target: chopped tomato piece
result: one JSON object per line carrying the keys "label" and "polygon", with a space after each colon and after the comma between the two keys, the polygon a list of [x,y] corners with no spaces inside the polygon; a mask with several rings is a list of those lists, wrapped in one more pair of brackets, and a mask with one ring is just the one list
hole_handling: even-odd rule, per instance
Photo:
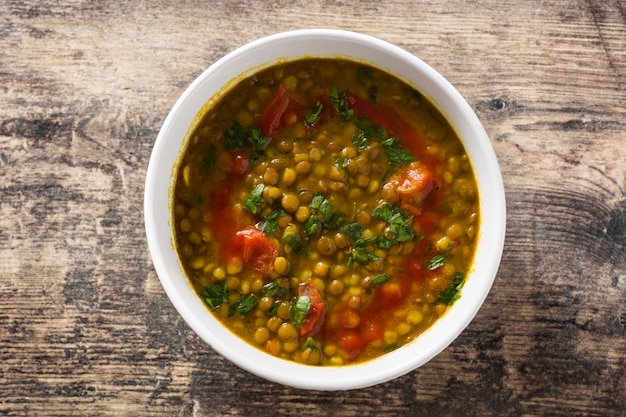
{"label": "chopped tomato piece", "polygon": [[349,357],[353,359],[357,357],[362,350],[364,348],[365,344],[362,338],[358,332],[353,330],[347,330],[340,335],[338,341],[338,346],[347,353]]}
{"label": "chopped tomato piece", "polygon": [[246,266],[259,271],[263,273],[267,273],[271,271],[273,267],[274,261],[278,254],[278,244],[275,240],[264,235],[261,231],[254,227],[252,227],[236,232],[234,241],[231,255],[239,254]]}
{"label": "chopped tomato piece", "polygon": [[257,120],[256,125],[266,137],[271,137],[273,132],[281,126],[285,121],[285,119],[292,119],[297,118],[300,111],[300,105],[294,96],[290,94],[284,84],[280,84],[274,96],[259,119]]}
{"label": "chopped tomato piece", "polygon": [[326,310],[326,303],[321,293],[313,281],[307,280],[299,285],[298,290],[298,296],[308,296],[311,303],[311,307],[309,312],[303,321],[303,323],[299,330],[300,336],[304,337],[309,336],[314,336],[321,328],[324,322]]}
{"label": "chopped tomato piece", "polygon": [[421,203],[434,188],[434,181],[429,169],[419,161],[415,161],[401,168],[387,183],[397,190],[401,208],[409,212],[410,214],[417,215],[421,214]]}
{"label": "chopped tomato piece", "polygon": [[236,152],[232,152],[230,156],[231,156],[230,164],[229,168],[231,173],[238,175],[243,175],[246,171],[249,165],[249,161],[247,156],[241,153]]}

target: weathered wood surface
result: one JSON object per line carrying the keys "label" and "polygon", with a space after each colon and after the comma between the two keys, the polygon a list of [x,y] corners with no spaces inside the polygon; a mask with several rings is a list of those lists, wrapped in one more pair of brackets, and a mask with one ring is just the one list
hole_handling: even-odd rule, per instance
{"label": "weathered wood surface", "polygon": [[[137,1],[7,0],[0,2],[0,415],[313,415],[317,416],[474,415],[626,415],[626,4],[623,0],[521,1],[283,1]],[[488,301],[463,335],[428,365],[392,382],[353,392],[306,392],[267,382],[238,369],[207,347],[177,315],[158,282],[147,250],[142,213],[143,184],[152,145],[169,108],[192,80],[223,54],[260,36],[303,27],[328,27],[359,31],[396,43],[425,60],[450,80],[469,101],[485,125],[500,160],[507,192],[508,228],[502,264]]]}

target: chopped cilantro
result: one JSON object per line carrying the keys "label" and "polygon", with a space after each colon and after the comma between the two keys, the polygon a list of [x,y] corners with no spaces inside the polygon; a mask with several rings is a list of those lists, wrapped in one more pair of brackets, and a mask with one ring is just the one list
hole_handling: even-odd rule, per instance
{"label": "chopped cilantro", "polygon": [[228,291],[225,280],[219,283],[211,283],[205,287],[202,293],[202,297],[211,310],[217,310],[223,303],[228,302]]}
{"label": "chopped cilantro", "polygon": [[290,233],[283,236],[283,241],[289,245],[293,251],[297,254],[301,254],[305,252],[305,249],[303,244],[298,234],[294,233]]}
{"label": "chopped cilantro", "polygon": [[343,225],[339,230],[351,239],[352,241],[356,241],[361,238],[361,236],[364,230],[363,226],[356,222],[351,222],[353,223],[348,223]]}
{"label": "chopped cilantro", "polygon": [[402,144],[399,140],[392,138],[388,138],[381,142],[381,145],[390,164],[396,166],[407,164],[416,160],[410,153],[403,149]]}
{"label": "chopped cilantro", "polygon": [[278,223],[278,219],[287,213],[284,210],[281,209],[273,211],[257,224],[258,229],[262,231],[266,236],[270,236],[274,234],[279,228]]}
{"label": "chopped cilantro", "polygon": [[306,238],[308,238],[323,230],[332,230],[337,228],[341,223],[342,216],[338,213],[334,213],[331,204],[327,198],[322,195],[316,195],[312,200],[311,205],[310,203],[311,214],[304,224]]}
{"label": "chopped cilantro", "polygon": [[461,272],[457,272],[449,284],[446,289],[439,293],[437,297],[437,301],[447,305],[451,305],[460,298],[460,291],[464,284],[464,277]]}
{"label": "chopped cilantro", "polygon": [[382,259],[376,255],[368,250],[366,246],[370,244],[376,244],[379,237],[375,235],[374,237],[365,239],[362,238],[357,240],[352,248],[352,249],[348,258],[348,266],[351,266],[354,261],[362,262],[373,261],[379,261]]}
{"label": "chopped cilantro", "polygon": [[257,214],[261,205],[264,201],[263,196],[264,184],[261,183],[255,186],[247,197],[244,204],[244,208],[250,210],[253,214]]}
{"label": "chopped cilantro", "polygon": [[390,280],[392,278],[385,274],[381,274],[374,278],[373,278],[371,282],[376,285],[379,285]]}
{"label": "chopped cilantro", "polygon": [[310,125],[311,125],[315,124],[318,120],[322,112],[323,108],[323,106],[321,102],[317,101],[315,110],[306,110],[304,115],[306,123]]}
{"label": "chopped cilantro", "polygon": [[275,296],[284,297],[287,293],[287,288],[283,284],[281,280],[275,280],[267,284],[263,285],[262,290],[265,295],[269,297]]}
{"label": "chopped cilantro", "polygon": [[250,146],[249,136],[244,130],[244,129],[236,119],[232,126],[224,133],[224,137],[226,142],[226,148],[229,150],[238,149],[242,149]]}
{"label": "chopped cilantro", "polygon": [[243,296],[238,300],[230,305],[228,309],[228,317],[232,317],[236,314],[243,316],[247,315],[254,307],[257,303],[258,299],[254,294],[250,294]]}
{"label": "chopped cilantro", "polygon": [[356,132],[352,138],[352,143],[358,146],[359,150],[367,149],[370,145],[371,141],[379,141],[383,139],[386,133],[384,127],[373,124],[371,121],[363,117],[359,117],[354,121],[357,128]]}
{"label": "chopped cilantro", "polygon": [[448,253],[444,252],[435,256],[429,261],[427,262],[426,267],[429,270],[434,270],[444,265],[448,257]]}
{"label": "chopped cilantro", "polygon": [[319,350],[319,347],[313,338],[309,336],[306,340],[304,345],[304,349],[310,348],[313,349]]}
{"label": "chopped cilantro", "polygon": [[232,126],[224,133],[225,145],[228,150],[241,149],[250,149],[250,164],[253,165],[257,162],[262,155],[269,139],[257,128],[252,127],[244,128],[236,119]]}
{"label": "chopped cilantro", "polygon": [[349,159],[344,157],[338,157],[335,161],[335,167],[339,169],[345,169],[349,164]]}
{"label": "chopped cilantro", "polygon": [[311,301],[308,296],[302,295],[293,301],[290,307],[289,312],[290,317],[293,325],[299,329],[302,325],[304,320],[308,314],[311,308]]}
{"label": "chopped cilantro", "polygon": [[386,134],[385,128],[382,126],[376,125],[369,120],[363,117],[358,117],[355,122],[356,127],[368,137],[375,140],[379,141],[383,139]]}
{"label": "chopped cilantro", "polygon": [[324,219],[328,218],[332,212],[332,208],[331,204],[327,198],[322,195],[318,195],[314,196],[311,202],[310,206],[313,211],[320,214]]}
{"label": "chopped cilantro", "polygon": [[384,203],[373,210],[372,215],[389,223],[387,230],[391,234],[393,238],[392,240],[396,242],[404,242],[409,241],[415,238],[415,235],[412,226],[413,216],[409,216],[406,212],[402,211],[398,206],[392,206],[388,203]]}
{"label": "chopped cilantro", "polygon": [[347,102],[347,94],[345,91],[340,97],[336,86],[331,90],[330,97],[330,101],[337,115],[341,118],[344,123],[351,119],[357,112],[352,108],[351,108]]}

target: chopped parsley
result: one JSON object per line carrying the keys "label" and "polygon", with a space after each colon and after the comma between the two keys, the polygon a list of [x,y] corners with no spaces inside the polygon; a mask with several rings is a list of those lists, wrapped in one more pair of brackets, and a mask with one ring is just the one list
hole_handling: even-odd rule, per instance
{"label": "chopped parsley", "polygon": [[247,315],[254,307],[257,303],[258,299],[254,294],[248,294],[243,296],[238,300],[230,305],[228,309],[228,317],[232,317],[236,314],[243,316]]}
{"label": "chopped parsley", "polygon": [[392,237],[391,241],[400,242],[404,242],[412,240],[416,237],[412,227],[413,216],[409,216],[406,212],[402,211],[398,206],[393,206],[387,203],[385,203],[375,208],[372,212],[373,216],[385,221],[389,224],[387,230]]}
{"label": "chopped parsley", "polygon": [[390,280],[392,278],[385,274],[381,274],[374,278],[373,278],[371,282],[376,285],[379,285]]}
{"label": "chopped parsley", "polygon": [[321,102],[317,101],[315,110],[306,110],[305,113],[304,117],[307,124],[312,125],[316,123],[318,121],[321,114],[323,110],[323,106]]}
{"label": "chopped parsley", "polygon": [[267,284],[263,285],[262,290],[265,295],[269,297],[277,296],[282,297],[288,293],[287,289],[280,280],[275,280]]}
{"label": "chopped parsley", "polygon": [[305,248],[298,234],[294,233],[290,233],[283,236],[283,240],[286,244],[290,246],[293,251],[297,254],[302,254],[305,252]]}
{"label": "chopped parsley", "polygon": [[355,120],[355,124],[357,128],[357,132],[352,136],[352,143],[358,146],[359,150],[367,149],[370,145],[371,141],[381,141],[386,134],[384,127],[373,124],[370,120],[360,117]]}
{"label": "chopped parsley", "polygon": [[379,235],[369,238],[361,238],[356,241],[352,249],[348,258],[348,266],[351,266],[354,261],[362,262],[373,261],[380,261],[381,258],[368,250],[367,245],[373,244],[377,246],[380,239]]}
{"label": "chopped parsley", "polygon": [[331,204],[327,198],[321,195],[314,196],[310,205],[311,214],[304,224],[305,235],[308,238],[323,230],[336,229],[341,221],[341,215],[338,213],[334,213]]}
{"label": "chopped parsley", "polygon": [[430,260],[427,262],[426,267],[429,270],[434,270],[444,265],[448,257],[449,256],[447,252],[445,252],[435,256]]}
{"label": "chopped parsley", "polygon": [[343,225],[339,230],[351,239],[352,241],[356,241],[361,238],[364,228],[362,225],[356,222],[348,223]]}
{"label": "chopped parsley", "polygon": [[390,164],[396,166],[407,164],[416,160],[410,153],[403,149],[402,143],[397,139],[389,137],[380,143]]}
{"label": "chopped parsley", "polygon": [[284,210],[281,209],[273,211],[257,224],[258,229],[262,231],[266,236],[270,236],[274,234],[279,228],[278,223],[278,219],[287,213]]}
{"label": "chopped parsley", "polygon": [[303,321],[306,317],[311,309],[311,301],[309,296],[303,295],[293,301],[290,307],[289,312],[290,318],[293,324],[296,328],[300,328],[303,324]]}
{"label": "chopped parsley", "polygon": [[261,205],[262,205],[264,201],[263,196],[264,184],[261,183],[252,188],[251,192],[247,197],[244,203],[244,208],[250,210],[253,214],[257,214]]}
{"label": "chopped parsley", "polygon": [[202,298],[211,310],[217,310],[224,303],[228,302],[228,291],[225,280],[219,283],[211,283],[205,287],[202,293]]}
{"label": "chopped parsley", "polygon": [[338,157],[335,161],[335,167],[339,169],[345,169],[349,164],[349,159],[344,157]]}
{"label": "chopped parsley", "polygon": [[351,119],[356,113],[354,109],[350,107],[347,101],[347,92],[345,92],[340,96],[338,92],[336,85],[331,91],[330,96],[330,101],[334,109],[337,114],[342,120],[345,123]]}
{"label": "chopped parsley", "polygon": [[252,127],[244,128],[236,119],[232,125],[224,134],[225,144],[227,150],[234,150],[239,149],[246,150],[250,150],[250,164],[254,165],[264,153],[264,150],[269,140],[258,128]]}
{"label": "chopped parsley", "polygon": [[304,349],[310,348],[313,349],[319,350],[319,347],[313,338],[309,336],[306,340],[304,344]]}
{"label": "chopped parsley", "polygon": [[464,276],[462,272],[457,272],[453,278],[453,280],[448,284],[447,288],[438,294],[437,299],[438,302],[448,305],[452,305],[454,302],[460,298],[460,291],[464,284]]}

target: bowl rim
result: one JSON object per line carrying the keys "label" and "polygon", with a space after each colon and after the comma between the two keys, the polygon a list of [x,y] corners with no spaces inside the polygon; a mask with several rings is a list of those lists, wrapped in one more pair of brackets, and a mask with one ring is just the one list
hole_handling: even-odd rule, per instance
{"label": "bowl rim", "polygon": [[[155,142],[146,174],[144,201],[144,217],[149,250],[159,279],[172,304],[190,327],[217,352],[241,368],[271,381],[298,388],[317,390],[342,390],[368,387],[399,377],[425,364],[450,345],[471,322],[486,299],[497,273],[503,249],[506,225],[506,208],[503,182],[496,155],[484,128],[468,103],[444,77],[413,54],[393,44],[368,35],[336,29],[303,29],[279,33],[255,40],[230,52],[203,71],[189,86],[175,103],[165,120]],[[468,272],[462,296],[437,322],[415,340],[400,348],[375,359],[363,363],[338,367],[313,367],[277,358],[247,343],[221,325],[191,288],[181,269],[173,244],[170,203],[170,192],[174,178],[174,170],[189,130],[198,113],[218,92],[223,93],[222,86],[278,61],[320,56],[324,53],[298,53],[303,45],[322,52],[329,44],[332,51],[324,56],[351,59],[368,63],[398,76],[418,88],[447,117],[461,138],[472,163],[479,187],[481,222],[477,252],[473,270]],[[379,64],[383,56],[385,65]],[[487,248],[483,242],[491,243]]]}

